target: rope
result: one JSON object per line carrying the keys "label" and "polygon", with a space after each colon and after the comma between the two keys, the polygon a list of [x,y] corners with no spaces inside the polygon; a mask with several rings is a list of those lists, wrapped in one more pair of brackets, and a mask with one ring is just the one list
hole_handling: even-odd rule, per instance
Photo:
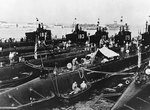
{"label": "rope", "polygon": [[8,94],[8,97],[14,100],[17,104],[22,105],[16,98]]}
{"label": "rope", "polygon": [[56,87],[58,96],[60,96],[60,94],[58,86],[57,76],[55,76],[56,83]]}
{"label": "rope", "polygon": [[[30,63],[26,61],[25,65],[26,64],[28,66],[33,67],[31,68],[41,69],[42,67],[41,65],[37,65]],[[53,70],[53,67],[43,67],[43,71],[44,70]]]}
{"label": "rope", "polygon": [[34,92],[36,94],[45,99],[45,96],[44,96],[32,88],[30,88],[30,91]]}
{"label": "rope", "polygon": [[81,68],[78,70],[80,78],[83,79],[84,75],[84,71],[83,68]]}
{"label": "rope", "polygon": [[[78,72],[79,72],[79,75],[82,80],[83,78],[87,81],[85,82],[89,82],[85,76],[84,72],[84,68],[82,67],[81,67]],[[81,73],[80,71],[81,69]],[[82,75],[81,76],[81,74],[82,74]]]}
{"label": "rope", "polygon": [[[114,75],[127,75],[127,74],[131,74],[131,73],[121,73],[121,72],[118,73],[118,72],[104,72],[104,71],[94,71],[86,68],[83,68],[85,71],[89,71],[87,74],[91,74],[91,73],[100,73],[100,74],[104,74],[107,75],[107,77],[114,76]],[[121,73],[121,74],[120,73]]]}
{"label": "rope", "polygon": [[34,68],[40,68],[41,66],[42,65],[37,65],[27,62],[26,61],[26,65],[27,65]]}
{"label": "rope", "polygon": [[[54,81],[53,80],[51,75],[50,78],[51,78],[54,89],[55,93],[57,93],[57,91],[55,87]],[[49,75],[50,73],[50,71],[48,70]]]}
{"label": "rope", "polygon": [[106,74],[113,75],[111,74],[116,74],[116,72],[108,72],[100,71],[96,71],[85,68],[82,68],[86,71],[89,71],[89,73],[97,73]]}
{"label": "rope", "polygon": [[[52,76],[50,76],[53,84],[53,86],[57,96],[60,97],[59,87],[58,86],[57,75],[53,76],[55,77],[55,85],[52,78]],[[48,72],[50,73],[49,69]]]}

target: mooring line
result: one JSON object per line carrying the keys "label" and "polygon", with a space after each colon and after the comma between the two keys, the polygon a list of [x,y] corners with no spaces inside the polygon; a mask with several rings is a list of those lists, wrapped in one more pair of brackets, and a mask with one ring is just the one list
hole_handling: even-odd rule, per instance
{"label": "mooring line", "polygon": [[45,98],[45,97],[33,89],[31,88],[30,87],[30,91],[32,91],[43,98]]}
{"label": "mooring line", "polygon": [[8,94],[8,97],[12,99],[17,103],[20,105],[22,105],[16,98]]}

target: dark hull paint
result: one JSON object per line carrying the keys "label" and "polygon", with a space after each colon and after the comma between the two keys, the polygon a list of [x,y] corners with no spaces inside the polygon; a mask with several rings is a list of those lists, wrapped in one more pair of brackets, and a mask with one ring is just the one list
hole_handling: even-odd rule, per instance
{"label": "dark hull paint", "polygon": [[[0,79],[2,82],[0,84],[0,89],[4,89],[5,87],[9,88],[7,87],[12,87],[22,84],[35,78],[48,72],[46,71],[48,70],[52,72],[54,68],[56,62],[58,62],[61,67],[62,66],[66,65],[69,61],[70,63],[74,57],[84,57],[88,52],[79,51],[77,52],[72,52],[55,56],[55,58],[49,60],[45,59],[43,59],[43,62],[44,66],[47,65],[45,66],[49,66],[51,67],[44,67],[44,71],[41,67],[41,59],[37,60],[30,61],[30,63],[25,63],[27,62],[22,63],[18,63],[13,65],[4,67],[5,68],[0,68]],[[31,73],[31,75],[25,76],[24,73],[29,73],[27,74]],[[19,78],[17,79],[12,79],[16,77],[17,77]],[[59,62],[63,62],[62,64],[60,63]],[[48,69],[52,68],[51,69],[51,70]],[[65,56],[65,60],[64,58]]]}
{"label": "dark hull paint", "polygon": [[[50,75],[46,78],[37,78],[26,83],[9,90],[6,91],[0,94],[0,102],[3,102],[1,103],[0,104],[0,108],[4,109],[6,107],[12,108],[14,107],[19,108],[31,102],[30,98],[31,99],[39,100],[38,98],[47,94],[51,91],[55,93],[57,95],[61,93],[65,93],[72,88],[72,84],[75,80],[79,85],[86,77],[87,80],[93,84],[97,84],[95,83],[100,82],[104,79],[108,77],[108,74],[101,72],[103,70],[111,71],[112,68],[112,71],[119,71],[125,68],[136,64],[137,60],[137,56],[133,56],[132,58],[126,59],[116,61],[108,63],[101,64],[96,66],[94,64],[93,66],[88,68],[89,69],[93,71],[92,73],[84,69],[84,77],[80,77],[83,75],[83,73],[81,73],[81,70],[77,70],[73,72],[65,72],[64,74],[60,74],[56,76]],[[32,94],[31,89],[35,91]],[[14,98],[9,98],[9,96],[13,97]],[[146,55],[148,57],[150,53]],[[127,63],[129,64],[127,65],[123,65]],[[118,68],[119,66],[121,68]],[[19,103],[19,104],[17,103],[18,101]],[[117,68],[115,68],[116,66]],[[113,73],[112,74],[113,76]]]}
{"label": "dark hull paint", "polygon": [[[134,55],[127,58],[121,59],[123,60],[118,59],[106,63],[102,63],[98,62],[98,69],[94,64],[92,68],[98,71],[102,71],[113,72],[120,71],[131,66],[136,66],[137,64],[137,59],[138,59],[137,55]],[[43,62],[44,66],[49,67],[54,67],[56,62],[58,63],[58,67],[62,67],[66,66],[67,63],[71,63],[73,58],[76,57],[80,57],[80,58],[85,56],[88,52],[80,51],[79,52],[79,53],[83,53],[83,55],[80,54],[76,55],[77,54],[76,51],[74,52],[66,53],[54,56],[51,58],[47,60],[48,59],[43,59]],[[33,67],[29,67],[29,66],[23,63],[17,63],[17,64],[6,66],[2,68],[0,68],[0,80],[4,80],[15,77],[19,75],[24,72],[32,72]],[[142,55],[142,60],[148,59],[150,55],[150,51],[146,52],[143,52]],[[37,59],[39,60],[31,60],[30,63],[39,65],[40,64],[41,66],[41,59]],[[38,67],[37,71],[39,69]]]}
{"label": "dark hull paint", "polygon": [[[16,108],[24,106],[24,104],[31,103],[31,100],[29,100],[34,98],[36,101],[40,99],[41,96],[45,97],[48,96],[50,91],[52,91],[57,94],[59,93],[63,93],[70,89],[73,81],[77,81],[78,83],[82,82],[83,79],[80,78],[79,73],[80,72],[76,71],[75,72],[63,74],[56,77],[51,75],[48,78],[44,79],[37,78],[31,81],[19,86],[4,92],[0,94],[0,102],[3,102],[1,103],[0,104],[0,109],[4,109],[8,107],[10,110],[11,106],[13,109],[14,107]],[[95,80],[96,80],[102,77],[99,73],[96,78]],[[56,91],[56,80],[58,84],[57,86],[58,88]],[[90,77],[88,78],[91,79],[90,76],[88,76],[85,74],[86,77]],[[31,92],[31,88],[33,91],[35,92]],[[13,98],[8,98],[11,96]]]}
{"label": "dark hull paint", "polygon": [[[58,53],[53,56],[46,58],[42,58],[42,60],[40,58],[36,60],[35,59],[27,61],[30,63],[37,65],[41,65],[42,62],[43,61],[44,66],[49,67],[47,66],[53,67],[55,66],[55,62],[59,61],[59,60],[63,61],[62,60],[66,61],[64,60],[68,60],[63,58],[69,57],[68,58],[70,57],[70,59],[74,58],[78,52],[78,55],[76,56],[80,56],[82,54],[84,55],[81,57],[85,57],[83,56],[85,55],[89,52],[85,52],[81,51],[81,49],[78,51],[70,51],[69,53],[67,52]],[[15,77],[17,77],[15,76],[25,72],[32,72],[32,68],[33,70],[34,68],[27,65],[23,62],[19,62],[21,63],[15,63],[11,65],[7,65],[3,67],[0,67],[0,80],[3,80]]]}
{"label": "dark hull paint", "polygon": [[150,90],[150,82],[147,83],[141,86],[137,86],[135,83],[135,80],[134,80],[125,91],[121,97],[120,97],[116,103],[112,108],[111,110],[132,110],[130,109],[135,110],[149,110],[150,108],[150,104],[149,106],[150,102],[149,98],[150,94],[149,92]]}
{"label": "dark hull paint", "polygon": [[[18,52],[20,56],[21,56],[26,60],[30,60],[34,59],[34,48],[36,47],[25,47],[21,49],[19,49],[13,50],[15,49],[9,50],[11,49],[7,50],[6,50],[0,53],[0,62],[2,62],[9,63],[9,59],[8,56],[10,51],[14,51]],[[46,57],[51,57],[49,56],[65,53],[70,52],[70,50],[69,49],[63,50],[63,49],[59,51],[57,50],[53,51],[48,49],[52,49],[53,48],[47,48],[47,49],[43,48],[39,48],[37,54],[38,52],[38,58],[48,56]],[[33,49],[30,49],[31,48]]]}

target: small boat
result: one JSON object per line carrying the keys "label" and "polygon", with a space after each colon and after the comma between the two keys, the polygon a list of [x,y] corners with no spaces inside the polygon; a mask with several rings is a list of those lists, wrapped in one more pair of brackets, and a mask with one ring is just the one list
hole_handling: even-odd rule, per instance
{"label": "small boat", "polygon": [[66,93],[61,93],[59,97],[60,98],[70,101],[74,99],[75,98],[83,96],[82,97],[84,96],[82,95],[86,95],[87,91],[88,93],[91,87],[92,86],[90,82],[85,83],[87,84],[87,88],[82,90],[82,89],[76,94],[74,94],[72,90],[71,90]]}

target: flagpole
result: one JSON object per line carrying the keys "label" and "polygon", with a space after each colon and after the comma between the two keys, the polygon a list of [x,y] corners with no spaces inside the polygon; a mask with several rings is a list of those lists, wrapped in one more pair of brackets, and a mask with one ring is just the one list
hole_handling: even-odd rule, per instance
{"label": "flagpole", "polygon": [[[34,53],[34,57],[36,60],[38,56],[37,53],[38,40],[38,34],[36,34],[35,41],[35,46]],[[37,17],[36,20],[36,24],[37,28],[36,29],[36,33],[38,30],[37,31],[38,28],[38,21],[39,21]]]}
{"label": "flagpole", "polygon": [[140,38],[139,37],[141,36],[138,36],[137,42],[138,40],[137,44],[138,48],[138,68],[142,67],[141,66],[141,52],[139,40]]}
{"label": "flagpole", "polygon": [[34,58],[37,59],[37,36],[35,39],[35,45],[34,54]]}

